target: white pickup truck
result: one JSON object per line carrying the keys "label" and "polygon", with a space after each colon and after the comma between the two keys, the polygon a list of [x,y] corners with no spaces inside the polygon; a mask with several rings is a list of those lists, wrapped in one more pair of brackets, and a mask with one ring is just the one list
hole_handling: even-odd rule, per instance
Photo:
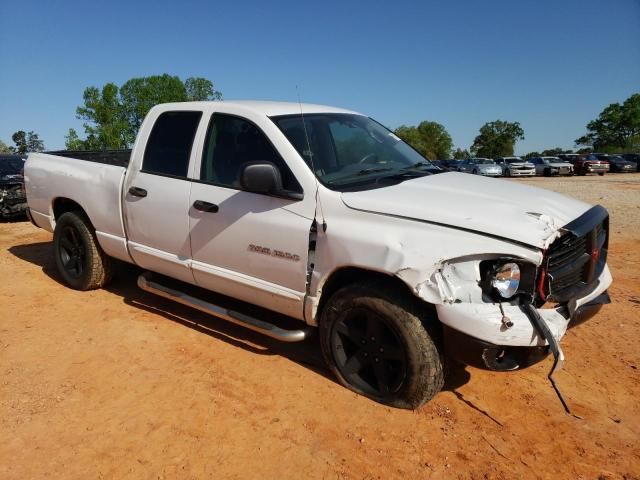
{"label": "white pickup truck", "polygon": [[[492,370],[512,370],[528,366],[553,352],[555,365],[563,360],[559,342],[568,327],[586,319],[608,301],[607,290],[612,280],[606,261],[609,228],[607,211],[549,191],[457,172],[437,174],[431,163],[373,119],[352,111],[319,105],[242,101],[162,104],[153,108],[144,121],[130,156],[74,154],[31,154],[25,165],[25,179],[30,218],[35,225],[53,232],[55,260],[61,277],[71,288],[86,290],[102,287],[110,280],[114,259],[132,263],[147,271],[138,278],[139,287],[287,342],[304,340],[316,327],[326,363],[342,385],[378,401],[395,407],[416,408],[433,397],[444,386],[443,361],[448,357]],[[249,307],[244,311],[189,295],[151,272],[198,286]],[[304,322],[299,330],[287,330],[276,325],[272,311]],[[247,312],[266,311],[260,318]]]}

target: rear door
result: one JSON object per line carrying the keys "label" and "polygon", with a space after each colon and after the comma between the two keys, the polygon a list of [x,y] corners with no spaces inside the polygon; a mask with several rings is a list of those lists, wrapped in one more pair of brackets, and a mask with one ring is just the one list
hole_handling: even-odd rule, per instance
{"label": "rear door", "polygon": [[145,131],[153,119],[146,123],[140,133],[141,139],[148,138],[143,152],[134,147],[134,156],[125,183],[124,208],[129,251],[136,264],[146,269],[171,276],[186,282],[194,283],[190,265],[189,219],[188,215],[191,185],[189,174],[194,143],[202,115],[202,111],[165,111],[157,114],[150,131]]}
{"label": "rear door", "polygon": [[[315,199],[312,191],[303,193],[300,185],[281,155],[258,125],[244,117],[220,113],[213,113],[205,137],[199,172],[195,172],[190,200],[189,221],[191,232],[192,264],[193,274],[197,284],[208,289],[298,318],[303,318],[303,303],[305,294],[310,230],[315,211]],[[302,194],[301,199],[284,198],[241,191],[240,174],[243,164],[254,161],[273,162],[281,172],[284,189]]]}

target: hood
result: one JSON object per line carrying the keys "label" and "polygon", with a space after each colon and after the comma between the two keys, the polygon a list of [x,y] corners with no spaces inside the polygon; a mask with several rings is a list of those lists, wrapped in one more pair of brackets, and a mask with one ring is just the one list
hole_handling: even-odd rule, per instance
{"label": "hood", "polygon": [[562,227],[588,210],[591,205],[557,193],[504,180],[487,178],[455,172],[421,177],[392,186],[358,192],[342,192],[342,199],[347,207],[358,210],[439,224],[504,238],[543,249],[550,238]]}

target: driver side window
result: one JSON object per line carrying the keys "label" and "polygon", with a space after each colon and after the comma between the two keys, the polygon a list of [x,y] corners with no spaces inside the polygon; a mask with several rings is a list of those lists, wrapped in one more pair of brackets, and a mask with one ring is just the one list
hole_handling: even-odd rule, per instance
{"label": "driver side window", "polygon": [[284,189],[294,192],[303,192],[301,187],[284,161],[264,134],[257,126],[245,119],[231,115],[215,114],[211,118],[207,133],[201,166],[200,180],[212,184],[236,189],[240,189],[240,176],[243,166],[248,163],[257,161],[273,163],[280,170]]}

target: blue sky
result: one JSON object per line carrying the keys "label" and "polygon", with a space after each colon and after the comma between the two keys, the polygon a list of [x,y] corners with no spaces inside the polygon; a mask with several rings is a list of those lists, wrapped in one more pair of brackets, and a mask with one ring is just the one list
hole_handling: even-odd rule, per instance
{"label": "blue sky", "polygon": [[456,146],[468,148],[482,123],[498,119],[521,122],[527,137],[516,146],[517,154],[557,146],[572,148],[574,139],[584,133],[584,126],[611,102],[619,102],[640,90],[640,0],[412,1],[234,1],[62,1],[0,0],[0,139],[8,144],[14,130],[36,130],[49,149],[61,148],[69,126],[82,131],[81,122],[75,118],[75,108],[81,104],[84,87],[114,82],[119,85],[132,77],[169,73],[180,77],[199,76],[210,78],[227,99],[264,99],[297,101],[296,84],[304,101],[346,107],[367,113],[391,128],[430,119],[446,125]]}

